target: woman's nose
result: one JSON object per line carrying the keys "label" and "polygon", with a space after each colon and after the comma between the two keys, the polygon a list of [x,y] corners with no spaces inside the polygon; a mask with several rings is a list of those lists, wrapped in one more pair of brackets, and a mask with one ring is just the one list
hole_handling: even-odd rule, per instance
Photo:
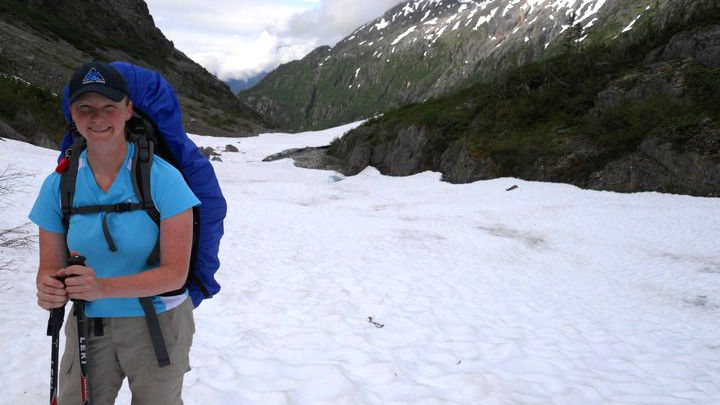
{"label": "woman's nose", "polygon": [[102,111],[99,109],[92,109],[89,117],[90,117],[91,120],[96,120],[102,118]]}

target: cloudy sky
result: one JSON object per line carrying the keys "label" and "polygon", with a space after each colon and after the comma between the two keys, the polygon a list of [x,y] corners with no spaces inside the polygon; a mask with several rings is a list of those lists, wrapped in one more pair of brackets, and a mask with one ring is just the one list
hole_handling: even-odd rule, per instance
{"label": "cloudy sky", "polygon": [[273,69],[282,63],[301,58],[319,45],[333,45],[363,24],[378,17],[403,0],[167,0],[145,0],[158,28],[184,53],[223,80],[248,78]]}

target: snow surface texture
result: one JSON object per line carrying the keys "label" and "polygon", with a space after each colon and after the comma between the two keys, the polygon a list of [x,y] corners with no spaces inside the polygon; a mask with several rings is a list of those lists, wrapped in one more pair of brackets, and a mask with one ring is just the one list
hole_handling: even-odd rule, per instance
{"label": "snow surface texture", "polygon": [[[372,168],[347,179],[336,172],[296,168],[290,159],[261,163],[262,158],[289,148],[326,145],[353,125],[320,132],[293,135],[271,134],[242,139],[193,137],[200,146],[237,146],[240,152],[223,152],[215,167],[229,204],[219,277],[224,290],[195,310],[197,331],[184,387],[186,405],[414,404],[720,404],[720,243],[720,199],[650,193],[624,194],[583,190],[569,185],[530,182],[509,178],[458,185],[441,182],[439,174],[428,172],[409,177],[385,177]],[[46,404],[49,384],[50,339],[46,335],[47,313],[35,305],[36,246],[30,249],[0,248],[3,258],[13,258],[16,272],[0,271],[0,404]],[[27,186],[5,199],[0,229],[23,224],[41,181],[54,166],[55,152],[17,142],[0,140],[0,162],[35,176],[24,179]],[[117,404],[130,404],[130,391],[124,386]]]}

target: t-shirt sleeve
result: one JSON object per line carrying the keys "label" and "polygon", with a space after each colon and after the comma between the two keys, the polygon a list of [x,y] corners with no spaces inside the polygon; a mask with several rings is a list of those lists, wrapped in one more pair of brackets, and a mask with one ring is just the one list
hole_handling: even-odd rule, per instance
{"label": "t-shirt sleeve", "polygon": [[37,198],[28,216],[30,220],[44,230],[55,233],[67,233],[62,221],[62,216],[60,204],[60,174],[53,173],[46,178],[41,187]]}
{"label": "t-shirt sleeve", "polygon": [[151,188],[154,202],[160,214],[160,219],[164,220],[180,213],[190,208],[200,204],[200,200],[195,195],[187,184],[179,171],[174,167],[162,159],[155,158],[151,175]]}

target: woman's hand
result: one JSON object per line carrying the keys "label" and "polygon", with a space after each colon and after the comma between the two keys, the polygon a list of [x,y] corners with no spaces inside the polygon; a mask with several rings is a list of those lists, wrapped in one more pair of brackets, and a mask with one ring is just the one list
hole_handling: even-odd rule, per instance
{"label": "woman's hand", "polygon": [[93,269],[89,267],[77,265],[73,265],[62,269],[56,275],[65,278],[65,289],[70,299],[75,299],[88,301],[92,301],[103,297],[104,286],[101,279],[97,278]]}
{"label": "woman's hand", "polygon": [[64,306],[67,302],[69,298],[64,284],[57,279],[51,276],[46,275],[38,278],[37,289],[37,301],[39,306],[48,310]]}

